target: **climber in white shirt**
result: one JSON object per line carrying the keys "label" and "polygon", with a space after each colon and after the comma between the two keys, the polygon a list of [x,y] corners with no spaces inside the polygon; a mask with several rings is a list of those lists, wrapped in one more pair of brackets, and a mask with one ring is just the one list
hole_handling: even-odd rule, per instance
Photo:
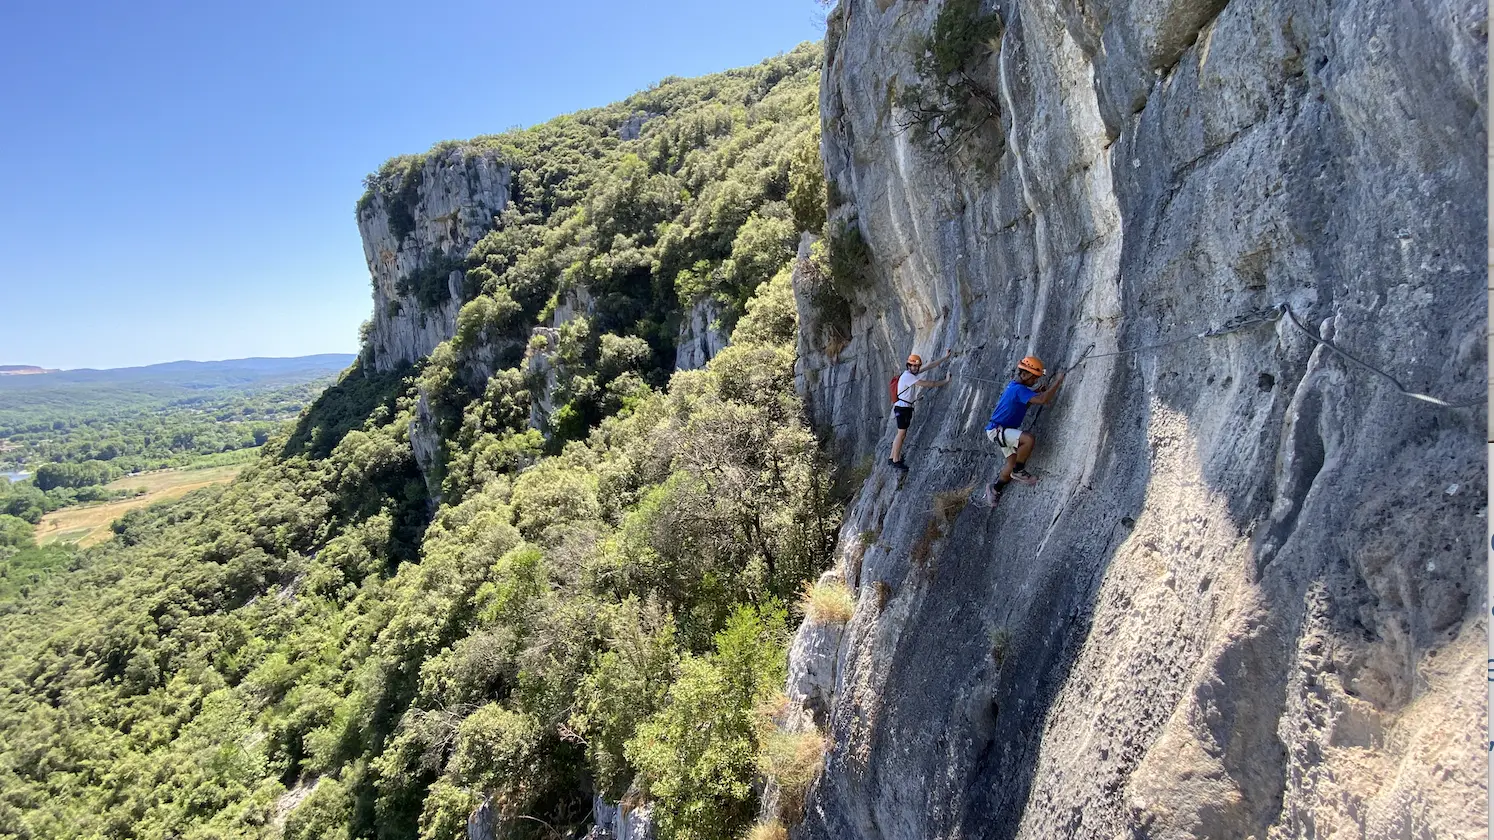
{"label": "climber in white shirt", "polygon": [[944,356],[924,367],[920,355],[911,354],[907,360],[907,369],[892,384],[893,412],[897,424],[897,428],[888,465],[906,472],[907,467],[902,458],[902,447],[909,427],[915,404],[919,397],[919,389],[945,386],[950,381],[949,377],[936,381],[925,381],[923,376],[949,359],[953,351],[946,351]]}

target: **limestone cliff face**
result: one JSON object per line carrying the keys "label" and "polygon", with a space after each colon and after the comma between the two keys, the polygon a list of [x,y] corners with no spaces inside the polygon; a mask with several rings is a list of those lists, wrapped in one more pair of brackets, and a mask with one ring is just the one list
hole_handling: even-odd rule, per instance
{"label": "limestone cliff face", "polygon": [[428,156],[422,165],[385,190],[373,190],[358,211],[358,224],[373,285],[374,314],[368,339],[375,369],[385,372],[420,360],[453,334],[462,299],[462,273],[454,267],[483,235],[494,228],[494,219],[508,203],[511,169],[491,153],[460,147]]}
{"label": "limestone cliff face", "polygon": [[[874,259],[844,346],[807,339],[799,373],[813,413],[847,464],[874,464],[844,528],[841,573],[859,595],[833,666],[796,664],[836,675],[833,690],[796,693],[825,706],[834,745],[797,838],[1484,837],[1485,460],[1485,409],[1450,410],[1407,399],[1383,379],[1318,345],[1284,319],[1136,353],[1103,355],[1191,336],[1286,302],[1309,326],[1418,389],[1462,403],[1485,395],[1486,8],[1480,2],[1375,0],[1005,0],[982,7],[1004,23],[991,55],[966,71],[997,115],[943,151],[912,128],[902,92],[921,80],[914,60],[945,3],[916,0],[843,0],[832,16],[821,111],[833,219],[858,226]],[[1014,362],[1032,352],[1056,368],[1094,344],[1094,352],[1032,426],[1040,484],[1011,489],[995,510],[969,503],[1000,464],[981,431]],[[908,440],[906,480],[882,467],[891,439],[885,384],[908,351],[934,356],[951,347],[953,383],[920,401]]]}
{"label": "limestone cliff face", "polygon": [[728,344],[728,337],[720,328],[721,307],[710,298],[695,301],[691,307],[684,311],[677,345],[675,366],[676,370],[690,370],[702,368]]}

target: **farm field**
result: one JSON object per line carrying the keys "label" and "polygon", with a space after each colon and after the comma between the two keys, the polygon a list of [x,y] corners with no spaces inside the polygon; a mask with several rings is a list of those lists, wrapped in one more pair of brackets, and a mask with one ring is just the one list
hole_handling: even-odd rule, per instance
{"label": "farm field", "polygon": [[103,542],[112,536],[109,525],[130,510],[177,498],[197,489],[227,482],[233,479],[248,464],[234,464],[203,469],[175,469],[124,477],[106,485],[110,489],[145,489],[145,494],[127,499],[66,508],[46,514],[36,528],[36,540],[38,544],[58,542],[75,542],[84,547]]}

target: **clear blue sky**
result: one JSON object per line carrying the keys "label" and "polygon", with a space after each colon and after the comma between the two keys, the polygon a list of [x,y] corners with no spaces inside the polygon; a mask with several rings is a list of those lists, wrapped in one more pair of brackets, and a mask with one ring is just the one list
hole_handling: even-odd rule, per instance
{"label": "clear blue sky", "polygon": [[749,64],[822,36],[823,15],[814,0],[683,0],[421,3],[278,0],[244,3],[9,0],[0,5],[0,307],[0,363],[68,368],[129,366],[174,360],[355,352],[357,327],[371,312],[369,283],[353,213],[363,177],[388,157],[616,101],[667,75],[691,76]]}

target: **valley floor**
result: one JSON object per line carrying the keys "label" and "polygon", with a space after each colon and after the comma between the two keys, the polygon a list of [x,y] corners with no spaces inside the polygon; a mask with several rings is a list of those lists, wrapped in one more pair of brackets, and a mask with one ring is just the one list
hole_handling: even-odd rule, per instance
{"label": "valley floor", "polygon": [[146,490],[142,495],[120,500],[65,508],[50,513],[43,517],[36,529],[36,543],[75,542],[84,548],[104,541],[112,536],[110,525],[130,510],[181,497],[194,490],[227,482],[233,479],[248,464],[236,464],[202,469],[173,469],[122,477],[106,486],[112,490]]}

